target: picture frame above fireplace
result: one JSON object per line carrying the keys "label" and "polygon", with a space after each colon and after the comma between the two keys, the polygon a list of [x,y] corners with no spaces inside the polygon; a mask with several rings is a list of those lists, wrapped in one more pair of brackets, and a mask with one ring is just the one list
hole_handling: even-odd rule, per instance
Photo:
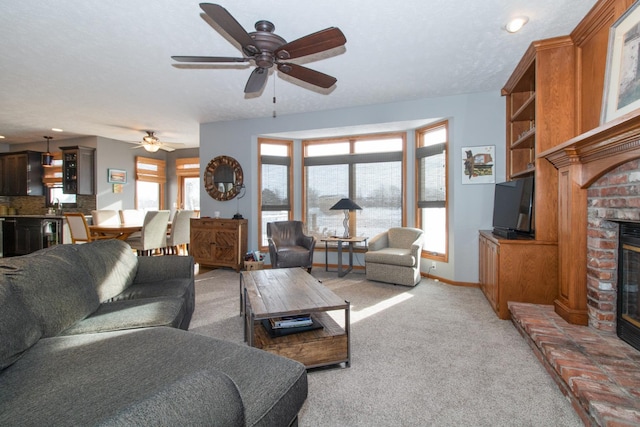
{"label": "picture frame above fireplace", "polygon": [[640,45],[640,2],[635,2],[610,28],[602,105],[600,122],[603,124],[630,112],[640,107],[640,62],[638,56]]}

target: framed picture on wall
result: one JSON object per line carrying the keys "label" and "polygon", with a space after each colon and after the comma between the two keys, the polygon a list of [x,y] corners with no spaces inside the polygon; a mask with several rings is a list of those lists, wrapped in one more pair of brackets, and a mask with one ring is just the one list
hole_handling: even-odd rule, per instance
{"label": "framed picture on wall", "polygon": [[482,184],[495,183],[495,167],[494,163],[495,153],[495,146],[479,146],[475,147],[462,147],[462,161],[463,165],[462,172],[462,184]]}
{"label": "framed picture on wall", "polygon": [[108,169],[108,183],[121,184],[123,184],[127,182],[127,173],[125,170],[115,169]]}
{"label": "framed picture on wall", "polygon": [[601,122],[603,124],[632,111],[640,107],[640,4],[636,1],[610,28],[605,76]]}

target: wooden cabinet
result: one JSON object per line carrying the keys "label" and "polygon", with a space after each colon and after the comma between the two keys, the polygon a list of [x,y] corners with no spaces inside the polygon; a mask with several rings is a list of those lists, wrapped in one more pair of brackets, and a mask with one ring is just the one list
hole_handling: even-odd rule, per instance
{"label": "wooden cabinet", "polygon": [[95,148],[75,146],[73,147],[61,147],[63,162],[63,194],[90,195],[95,194]]}
{"label": "wooden cabinet", "polygon": [[0,195],[7,196],[40,196],[44,194],[44,189],[42,182],[43,169],[41,163],[41,152],[26,151],[24,152],[17,152],[0,156]]}
{"label": "wooden cabinet", "polygon": [[204,266],[215,267],[229,267],[239,271],[244,267],[244,256],[247,251],[248,220],[244,219],[237,220],[233,219],[192,218],[190,228],[190,252],[196,262]]}
{"label": "wooden cabinet", "polygon": [[506,152],[507,180],[533,175],[535,179],[535,209],[533,218],[536,240],[556,241],[558,229],[557,220],[557,172],[551,163],[538,156],[541,152],[558,145],[575,135],[574,78],[575,71],[574,56],[574,45],[572,39],[567,36],[537,41],[532,43],[502,90],[506,100]]}
{"label": "wooden cabinet", "polygon": [[500,319],[509,319],[508,301],[524,302],[540,304],[552,305],[557,294],[557,281],[558,267],[557,246],[556,242],[548,242],[537,240],[517,240],[505,239],[495,236],[489,231],[481,231],[479,238],[479,254],[480,262],[479,271],[480,287],[494,310]]}

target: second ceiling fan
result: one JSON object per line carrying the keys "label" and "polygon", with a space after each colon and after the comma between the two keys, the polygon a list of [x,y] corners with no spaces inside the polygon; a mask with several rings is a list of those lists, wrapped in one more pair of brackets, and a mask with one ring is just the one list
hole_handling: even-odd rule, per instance
{"label": "second ceiling fan", "polygon": [[171,56],[175,61],[182,62],[211,63],[233,63],[254,61],[256,67],[247,81],[244,92],[248,94],[261,92],[266,83],[270,69],[275,65],[280,72],[315,86],[326,89],[334,85],[338,79],[328,75],[288,61],[294,59],[322,52],[342,46],[347,42],[343,33],[337,27],[331,27],[300,38],[288,43],[284,39],[273,32],[275,27],[271,22],[264,20],[256,22],[255,27],[256,31],[249,33],[239,24],[227,10],[218,4],[201,3],[200,7],[210,18],[241,46],[243,53],[243,57],[179,56]]}

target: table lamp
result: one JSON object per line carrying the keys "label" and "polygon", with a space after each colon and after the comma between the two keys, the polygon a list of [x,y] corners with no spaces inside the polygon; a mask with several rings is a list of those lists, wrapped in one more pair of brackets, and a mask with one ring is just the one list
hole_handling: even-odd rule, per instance
{"label": "table lamp", "polygon": [[349,238],[349,211],[362,210],[362,208],[355,203],[349,198],[344,198],[340,200],[334,205],[329,210],[344,210],[345,218],[344,216],[343,224],[345,228],[343,238]]}

